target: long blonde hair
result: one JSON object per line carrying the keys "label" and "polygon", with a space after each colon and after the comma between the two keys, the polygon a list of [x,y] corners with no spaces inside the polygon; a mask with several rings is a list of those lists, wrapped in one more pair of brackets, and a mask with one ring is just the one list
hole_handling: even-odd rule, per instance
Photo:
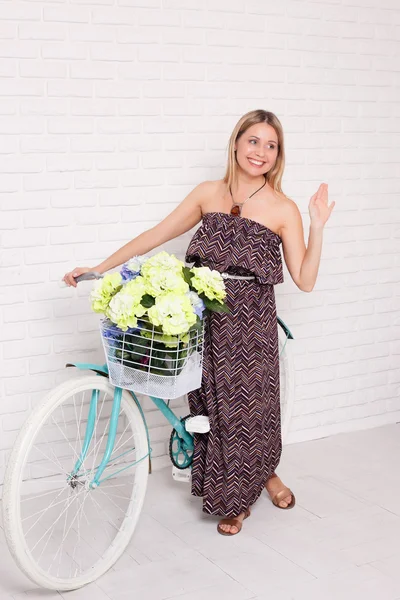
{"label": "long blonde hair", "polygon": [[236,180],[238,167],[234,149],[235,143],[245,132],[251,126],[258,123],[266,123],[274,128],[278,138],[278,155],[274,166],[266,175],[267,181],[274,191],[282,194],[287,197],[283,192],[281,185],[285,164],[285,154],[283,128],[278,118],[274,113],[260,109],[256,109],[248,112],[241,117],[234,128],[230,137],[228,147],[228,161],[226,171],[223,180],[227,185],[228,188]]}

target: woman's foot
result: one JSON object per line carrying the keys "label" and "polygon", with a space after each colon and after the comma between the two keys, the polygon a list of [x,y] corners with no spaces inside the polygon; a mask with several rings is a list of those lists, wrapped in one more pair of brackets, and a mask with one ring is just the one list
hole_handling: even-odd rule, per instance
{"label": "woman's foot", "polygon": [[[226,518],[221,520],[218,525],[218,531],[225,535],[233,535],[237,534],[241,530],[242,522],[246,518],[251,514],[249,508],[247,511],[240,513],[237,517],[233,518]],[[234,524],[236,521],[237,525]]]}
{"label": "woman's foot", "polygon": [[[281,480],[275,473],[266,482],[265,486],[271,498],[272,499],[277,493],[286,488],[286,487]],[[292,495],[290,493],[278,502],[278,503],[281,508],[285,508],[291,503],[292,499]]]}

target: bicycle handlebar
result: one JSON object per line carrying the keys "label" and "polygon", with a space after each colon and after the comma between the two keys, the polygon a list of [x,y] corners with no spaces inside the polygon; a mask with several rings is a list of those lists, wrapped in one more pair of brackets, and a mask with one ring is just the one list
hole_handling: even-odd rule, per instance
{"label": "bicycle handlebar", "polygon": [[[81,281],[90,280],[96,279],[96,280],[100,279],[104,277],[104,275],[99,273],[95,271],[89,271],[89,272],[82,274],[75,278],[74,278],[77,284]],[[60,280],[60,287],[68,287],[64,280]]]}
{"label": "bicycle handlebar", "polygon": [[90,271],[88,272],[83,274],[75,278],[74,278],[77,283],[81,282],[80,281],[96,279],[96,280],[100,279],[104,277],[104,275],[99,273],[95,271]]}

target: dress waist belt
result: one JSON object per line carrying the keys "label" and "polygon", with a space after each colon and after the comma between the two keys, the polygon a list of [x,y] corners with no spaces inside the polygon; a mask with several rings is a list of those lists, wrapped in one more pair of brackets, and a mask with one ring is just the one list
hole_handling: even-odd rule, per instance
{"label": "dress waist belt", "polygon": [[[249,280],[253,280],[255,279],[255,275],[241,275],[232,273],[224,272],[220,272],[221,275],[223,279],[229,279],[227,278],[238,279]],[[202,266],[201,262],[200,262],[195,266]]]}
{"label": "dress waist belt", "polygon": [[255,276],[253,275],[240,275],[224,272],[221,273],[222,278],[227,279],[227,278],[238,279],[251,280],[255,279]]}

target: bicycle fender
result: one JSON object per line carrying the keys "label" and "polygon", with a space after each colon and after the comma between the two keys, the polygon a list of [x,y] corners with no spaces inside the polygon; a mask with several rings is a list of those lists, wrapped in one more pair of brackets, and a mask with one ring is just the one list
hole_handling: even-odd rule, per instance
{"label": "bicycle fender", "polygon": [[108,377],[108,369],[107,364],[102,365],[98,365],[89,363],[68,363],[64,366],[69,367],[75,367],[81,370],[90,370],[95,372],[99,375],[106,377]]}
{"label": "bicycle fender", "polygon": [[288,327],[280,317],[278,315],[277,319],[278,323],[283,330],[288,339],[294,339],[294,338],[291,332]]}

